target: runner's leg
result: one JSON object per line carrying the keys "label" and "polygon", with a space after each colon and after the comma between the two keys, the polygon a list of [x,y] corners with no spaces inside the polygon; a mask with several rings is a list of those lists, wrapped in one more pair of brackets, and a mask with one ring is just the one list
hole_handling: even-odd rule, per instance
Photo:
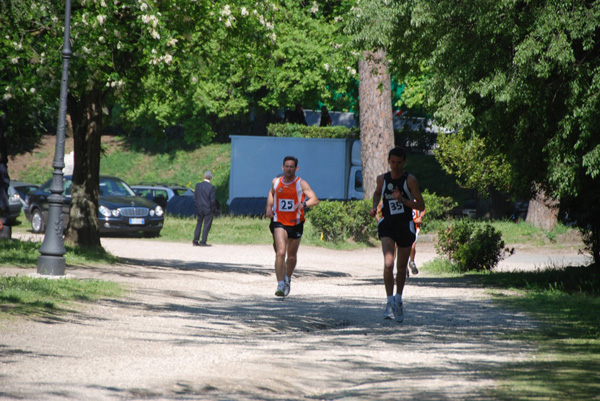
{"label": "runner's leg", "polygon": [[396,278],[397,292],[401,297],[406,280],[406,276],[407,266],[411,250],[411,247],[398,247],[397,263],[397,274]]}
{"label": "runner's leg", "polygon": [[276,227],[274,230],[274,237],[276,250],[275,269],[276,277],[278,282],[284,281],[284,276],[286,269],[286,251],[288,239],[287,233],[285,229],[281,227]]}
{"label": "runner's leg", "polygon": [[394,270],[395,252],[395,242],[392,238],[386,237],[381,238],[382,249],[384,257],[384,271],[383,275],[386,293],[389,297],[393,295],[394,285],[394,278],[393,274]]}
{"label": "runner's leg", "polygon": [[295,269],[297,261],[297,254],[299,247],[301,239],[287,239],[287,250],[286,269],[286,273],[290,280]]}

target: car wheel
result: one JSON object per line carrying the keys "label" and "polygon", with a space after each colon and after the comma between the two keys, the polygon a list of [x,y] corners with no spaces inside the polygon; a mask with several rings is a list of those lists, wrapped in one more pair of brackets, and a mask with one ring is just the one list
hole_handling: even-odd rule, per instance
{"label": "car wheel", "polygon": [[151,231],[144,231],[143,233],[144,237],[149,238],[151,238],[158,237],[160,233],[160,230],[153,230]]}
{"label": "car wheel", "polygon": [[34,233],[41,233],[45,231],[45,224],[40,210],[39,209],[35,209],[32,213],[32,220],[31,218],[32,229]]}

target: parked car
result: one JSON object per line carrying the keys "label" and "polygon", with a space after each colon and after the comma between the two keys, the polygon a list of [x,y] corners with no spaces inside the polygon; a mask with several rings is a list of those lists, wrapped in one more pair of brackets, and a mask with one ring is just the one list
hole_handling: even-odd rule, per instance
{"label": "parked car", "polygon": [[19,194],[12,185],[12,182],[8,189],[9,207],[9,211],[7,216],[3,216],[3,224],[9,225],[14,225],[21,212],[22,207],[21,198]]}
{"label": "parked car", "polygon": [[163,184],[143,183],[138,185],[132,185],[131,188],[135,191],[137,195],[153,201],[162,206],[169,215],[175,215],[185,217],[194,216],[196,212],[193,200],[194,191],[184,186],[175,184]]}
{"label": "parked car", "polygon": [[176,196],[193,196],[193,191],[186,187],[180,185],[168,184],[159,184],[141,183],[143,184],[133,185],[131,187],[137,195],[153,201],[167,209],[167,203]]}
{"label": "parked car", "polygon": [[10,185],[13,187],[20,197],[20,201],[23,207],[25,206],[25,201],[27,194],[34,191],[39,188],[39,185],[20,181],[10,181]]}
{"label": "parked car", "polygon": [[[164,218],[164,209],[159,205],[147,199],[136,196],[133,190],[122,179],[111,176],[100,176],[99,191],[99,204],[98,217],[101,234],[112,233],[141,232],[148,237],[158,236],[163,226]],[[48,217],[48,197],[51,193],[50,188],[52,181],[50,180],[44,184],[38,189],[27,196],[26,218],[31,222],[33,232],[39,233],[44,232]],[[72,176],[66,175],[63,179],[64,196],[63,211],[63,227],[67,229],[69,220],[69,212],[71,200]]]}

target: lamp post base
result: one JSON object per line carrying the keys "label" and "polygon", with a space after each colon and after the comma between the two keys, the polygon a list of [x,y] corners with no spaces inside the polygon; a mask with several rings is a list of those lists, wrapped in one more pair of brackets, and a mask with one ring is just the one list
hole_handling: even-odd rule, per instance
{"label": "lamp post base", "polygon": [[12,233],[12,227],[10,226],[3,225],[1,229],[0,230],[0,239],[11,239]]}
{"label": "lamp post base", "polygon": [[37,273],[41,275],[61,276],[65,276],[65,267],[66,265],[64,257],[56,256],[45,255],[41,255],[38,259],[38,264]]}

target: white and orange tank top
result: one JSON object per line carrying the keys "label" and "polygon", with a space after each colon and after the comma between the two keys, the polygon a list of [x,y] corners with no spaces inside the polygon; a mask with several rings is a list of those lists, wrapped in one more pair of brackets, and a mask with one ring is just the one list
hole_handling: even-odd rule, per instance
{"label": "white and orange tank top", "polygon": [[304,210],[299,208],[294,211],[294,206],[298,203],[303,202],[305,198],[301,186],[301,181],[300,177],[296,177],[291,183],[284,183],[283,181],[284,177],[279,177],[275,182],[273,186],[274,192],[274,206],[273,204],[274,214],[273,221],[282,223],[283,225],[290,226],[295,226],[305,221],[304,216]]}

